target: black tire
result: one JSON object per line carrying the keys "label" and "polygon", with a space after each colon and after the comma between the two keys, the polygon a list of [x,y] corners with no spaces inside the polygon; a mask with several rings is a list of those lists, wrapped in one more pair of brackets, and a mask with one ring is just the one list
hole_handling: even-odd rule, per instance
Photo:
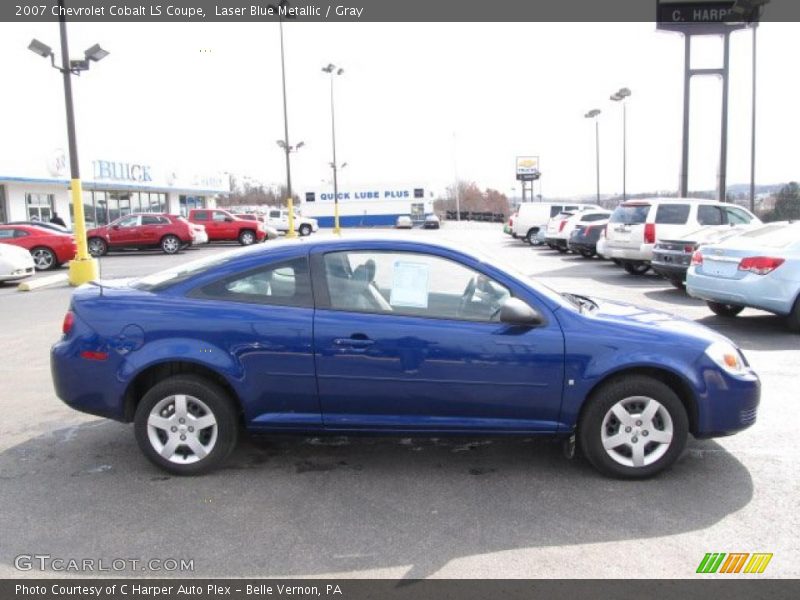
{"label": "black tire", "polygon": [[541,244],[536,239],[538,233],[538,229],[531,229],[526,233],[525,241],[533,246]]}
{"label": "black tire", "polygon": [[626,272],[632,275],[640,276],[645,274],[651,268],[649,264],[641,261],[626,261],[622,263],[624,268]]}
{"label": "black tire", "polygon": [[669,281],[671,285],[677,289],[682,290],[686,289],[685,288],[685,282],[683,279],[673,278],[669,278]]}
{"label": "black tire", "polygon": [[800,295],[796,300],[793,306],[792,312],[786,317],[787,326],[789,330],[796,333],[800,333]]}
{"label": "black tire", "polygon": [[566,247],[560,246],[555,246],[555,250],[556,250],[561,254],[566,254],[568,250]]}
{"label": "black tire", "polygon": [[585,251],[581,251],[580,253],[582,257],[586,259],[590,259],[594,257],[596,253],[592,251],[587,250]]}
{"label": "black tire", "polygon": [[[208,472],[220,466],[233,450],[238,439],[238,426],[237,411],[233,401],[221,387],[201,377],[190,375],[176,375],[163,380],[155,385],[146,393],[137,406],[134,419],[135,437],[142,452],[151,462],[160,468],[176,475],[196,475]],[[198,400],[207,407],[216,421],[216,440],[206,456],[194,462],[174,462],[162,456],[151,441],[148,422],[152,410],[160,403],[175,395],[186,395],[190,416],[193,400]],[[178,443],[179,447],[187,450],[187,459],[189,446]],[[213,436],[210,427],[202,433]]]}
{"label": "black tire", "polygon": [[35,270],[40,271],[50,270],[57,268],[60,264],[54,251],[47,247],[41,246],[30,249],[30,253],[34,261]]}
{"label": "black tire", "polygon": [[[682,452],[686,444],[689,425],[685,407],[675,392],[664,383],[648,376],[635,375],[616,378],[604,384],[591,395],[582,413],[578,427],[578,439],[582,451],[592,465],[604,475],[624,479],[641,479],[653,476],[672,465]],[[603,429],[610,426],[606,419],[612,407],[621,402],[636,397],[642,397],[656,400],[661,406],[657,417],[665,429],[667,424],[660,409],[667,411],[672,427],[672,437],[668,444],[655,444],[644,440],[647,424],[639,421],[632,422],[634,441],[643,445],[646,458],[666,445],[662,455],[649,464],[639,467],[622,464],[612,457],[612,452],[624,460],[624,456],[613,449],[608,451],[603,447]],[[651,448],[650,455],[646,454],[647,448]],[[629,400],[635,405],[636,400]],[[620,422],[619,429],[624,428]]]}
{"label": "black tire", "polygon": [[98,257],[106,255],[108,251],[108,245],[106,241],[101,238],[97,237],[92,237],[87,241],[88,249],[89,253],[94,257]]}
{"label": "black tire", "polygon": [[620,260],[615,258],[612,258],[611,261],[617,266],[622,266],[622,264]]}
{"label": "black tire", "polygon": [[239,243],[244,246],[248,246],[253,244],[257,239],[256,235],[254,231],[249,229],[245,229],[240,232],[238,239]]}
{"label": "black tire", "polygon": [[731,318],[737,316],[745,308],[739,305],[729,304],[707,301],[708,308],[717,315],[723,317]]}
{"label": "black tire", "polygon": [[181,250],[182,243],[178,237],[170,234],[163,237],[160,242],[160,247],[164,253],[170,255],[175,254]]}
{"label": "black tire", "polygon": [[302,224],[299,228],[299,232],[300,236],[304,236],[302,237],[309,236],[312,232],[312,228],[310,225],[306,224]]}

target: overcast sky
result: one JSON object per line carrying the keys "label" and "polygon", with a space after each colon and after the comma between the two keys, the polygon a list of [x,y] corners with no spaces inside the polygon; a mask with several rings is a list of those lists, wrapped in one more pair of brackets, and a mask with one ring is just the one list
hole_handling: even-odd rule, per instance
{"label": "overcast sky", "polygon": [[[290,142],[304,141],[307,146],[292,156],[294,189],[298,192],[327,185],[331,149],[328,77],[319,70],[330,61],[345,68],[345,74],[336,80],[337,155],[349,165],[341,174],[341,187],[407,182],[442,189],[458,176],[509,193],[514,183],[515,155],[540,155],[544,197],[590,194],[595,190],[594,127],[583,115],[589,109],[600,108],[601,192],[621,192],[622,108],[607,98],[622,85],[633,90],[628,106],[628,192],[677,189],[681,137],[683,45],[681,35],[657,32],[654,24],[461,24],[291,23],[285,25]],[[283,154],[274,141],[283,137],[278,23],[119,24],[72,23],[69,32],[73,57],[97,41],[112,54],[75,81],[79,149],[83,157],[135,161],[190,169],[242,173],[271,184],[285,180]],[[25,47],[33,36],[58,48],[57,23],[0,24],[0,54],[3,58],[3,92],[0,96],[0,175],[38,170],[53,149],[66,146],[62,87],[58,74]],[[765,23],[759,28],[758,182],[771,184],[800,178],[798,159],[800,81],[794,67],[800,52],[800,24]],[[749,182],[751,37],[745,30],[732,35],[729,164],[728,184]],[[718,168],[721,84],[708,76],[694,82],[690,188],[714,189]],[[695,67],[721,65],[720,38],[709,38],[697,47]]]}

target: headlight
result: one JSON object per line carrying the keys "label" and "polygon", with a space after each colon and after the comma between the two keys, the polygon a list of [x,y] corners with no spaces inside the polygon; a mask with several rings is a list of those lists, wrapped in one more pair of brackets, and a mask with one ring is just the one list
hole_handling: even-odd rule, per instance
{"label": "headlight", "polygon": [[705,350],[705,354],[724,371],[736,375],[742,375],[749,371],[740,352],[732,344],[722,341],[718,341],[713,343]]}

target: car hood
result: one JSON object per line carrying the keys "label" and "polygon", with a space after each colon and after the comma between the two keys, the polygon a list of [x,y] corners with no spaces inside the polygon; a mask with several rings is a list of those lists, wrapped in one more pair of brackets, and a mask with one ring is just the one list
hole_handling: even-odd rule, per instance
{"label": "car hood", "polygon": [[632,328],[647,332],[661,332],[672,335],[679,335],[686,338],[691,338],[704,345],[719,341],[731,342],[728,338],[705,326],[680,316],[666,312],[606,299],[592,297],[591,300],[597,304],[597,308],[588,312],[584,312],[583,316],[613,325],[618,325],[628,329]]}

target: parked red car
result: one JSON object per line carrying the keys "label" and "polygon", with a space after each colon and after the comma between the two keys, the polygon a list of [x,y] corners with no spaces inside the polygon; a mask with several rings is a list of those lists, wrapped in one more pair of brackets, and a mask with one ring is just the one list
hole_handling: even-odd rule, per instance
{"label": "parked red car", "polygon": [[161,213],[143,213],[126,215],[105,226],[92,229],[87,232],[88,248],[91,255],[96,257],[106,254],[109,249],[120,248],[161,248],[165,254],[174,254],[193,243],[194,233],[190,224],[182,217]]}
{"label": "parked red car", "polygon": [[77,250],[73,234],[62,233],[34,225],[0,225],[0,243],[6,243],[18,246],[29,250],[34,260],[35,268],[39,270],[53,269],[74,258]]}
{"label": "parked red car", "polygon": [[227,211],[219,209],[194,209],[189,212],[188,220],[193,223],[204,225],[210,241],[237,241],[244,246],[263,241],[266,237],[265,226],[261,222],[242,219],[235,216]]}

